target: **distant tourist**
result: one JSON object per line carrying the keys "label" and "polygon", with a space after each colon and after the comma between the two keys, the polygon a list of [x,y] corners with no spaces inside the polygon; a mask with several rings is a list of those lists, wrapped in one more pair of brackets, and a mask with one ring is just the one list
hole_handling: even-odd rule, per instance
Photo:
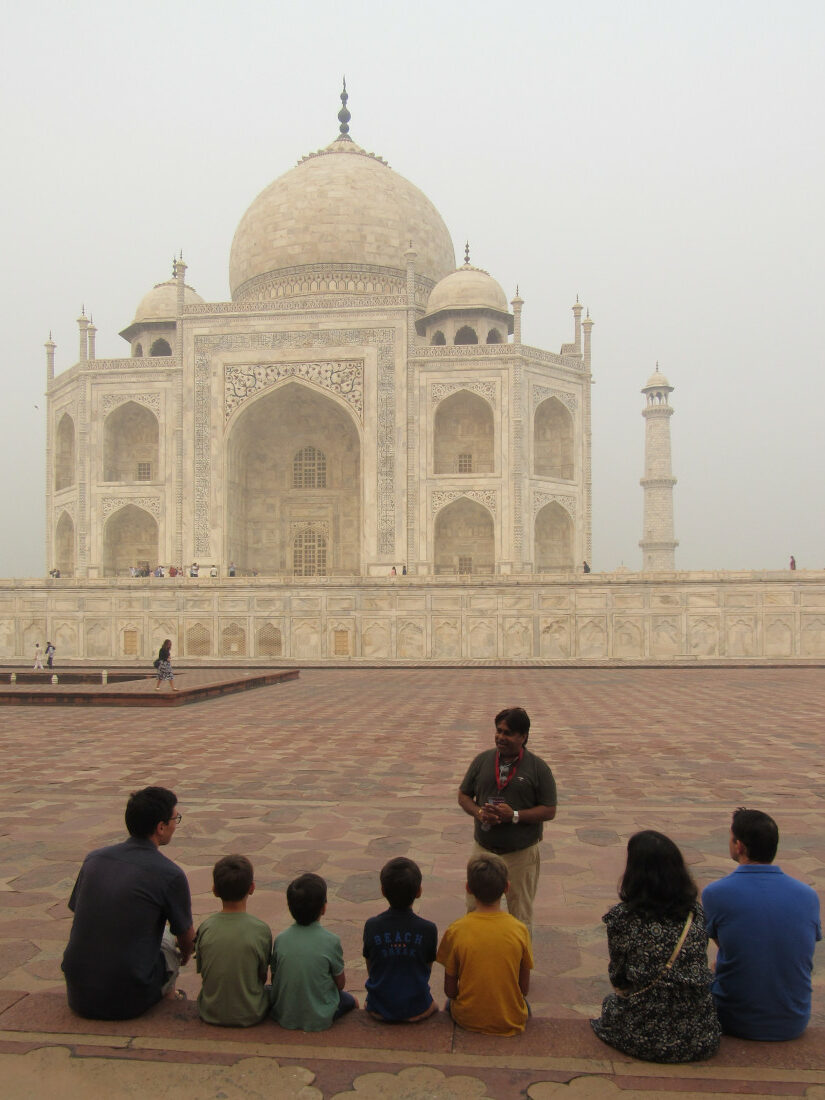
{"label": "distant tourist", "polygon": [[210,577],[214,579],[218,577],[218,571],[217,566],[213,564],[210,570]]}
{"label": "distant tourist", "polygon": [[189,574],[190,578],[198,578],[199,574],[199,566],[197,562],[193,562],[190,568]]}
{"label": "distant tourist", "polygon": [[234,561],[230,561],[228,568],[228,575],[230,578],[234,578],[236,574],[236,567]]}
{"label": "distant tourist", "polygon": [[679,1063],[708,1058],[718,1050],[720,1029],[710,990],[711,976],[707,962],[708,937],[696,886],[679,849],[669,837],[649,829],[632,835],[627,846],[627,864],[619,886],[620,902],[605,914],[609,955],[608,976],[615,991],[604,999],[600,1018],[590,1021],[595,1033],[602,1041],[630,1056],[652,1062]]}
{"label": "distant tourist", "polygon": [[591,571],[591,569],[586,559],[583,563],[583,572],[588,575]]}
{"label": "distant tourist", "polygon": [[41,647],[39,642],[35,643],[34,661],[33,670],[42,670],[43,668]]}
{"label": "distant tourist", "polygon": [[164,571],[162,566],[158,565],[154,571],[154,576],[157,578],[164,578]]}
{"label": "distant tourist", "polygon": [[168,573],[170,578],[173,578],[177,576],[179,571],[174,565],[170,565]]}
{"label": "distant tourist", "polygon": [[139,576],[137,567],[133,565],[130,568],[129,572],[131,578],[135,578]]}
{"label": "distant tourist", "polygon": [[171,663],[171,648],[172,644],[170,639],[165,639],[159,651],[158,656],[154,663],[157,673],[157,684],[155,690],[160,690],[161,685],[164,681],[168,681],[170,686],[170,690],[176,691],[174,683],[174,674]]}
{"label": "distant tourist", "polygon": [[49,576],[55,579],[59,579],[61,575],[60,569],[54,568],[49,571]]}
{"label": "distant tourist", "polygon": [[730,856],[738,865],[732,873],[704,888],[703,897],[708,932],[719,947],[712,990],[723,1032],[740,1038],[764,1041],[780,1041],[799,1037],[808,1025],[811,1009],[811,980],[815,943],[822,938],[819,899],[814,889],[784,873],[774,862],[779,838],[777,823],[764,812],[739,807],[733,814],[729,843]]}
{"label": "distant tourist", "polygon": [[796,570],[796,562],[795,557],[791,554],[789,564],[789,568],[792,572]]}
{"label": "distant tourist", "polygon": [[48,668],[53,668],[53,661],[56,650],[54,645],[48,640],[45,651]]}
{"label": "distant tourist", "polygon": [[407,569],[406,564],[402,564],[402,575],[405,576],[407,575]]}
{"label": "distant tourist", "polygon": [[[70,1008],[79,1015],[91,1019],[130,1019],[141,1015],[165,996],[174,997],[178,970],[191,956],[194,937],[189,886],[184,872],[158,850],[170,842],[181,819],[174,792],[162,787],[148,787],[131,794],[124,817],[130,838],[122,843],[95,850],[86,856],[68,903],[75,916],[62,963]],[[164,930],[168,921],[172,933]]]}
{"label": "distant tourist", "polygon": [[393,576],[393,577],[397,575],[397,571],[395,566],[394,564],[391,568],[389,576]]}

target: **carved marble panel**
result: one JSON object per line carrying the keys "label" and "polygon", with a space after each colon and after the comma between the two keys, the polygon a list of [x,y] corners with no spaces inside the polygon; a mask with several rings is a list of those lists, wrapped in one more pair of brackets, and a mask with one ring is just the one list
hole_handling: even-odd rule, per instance
{"label": "carved marble panel", "polygon": [[398,621],[397,634],[397,657],[407,659],[423,658],[425,654],[425,619],[402,619]]}
{"label": "carved marble panel", "polygon": [[391,656],[391,625],[388,619],[365,619],[362,624],[361,643],[361,656],[374,659],[387,658]]}
{"label": "carved marble panel", "polygon": [[497,656],[497,634],[495,618],[468,619],[469,656],[475,658],[493,658]]}
{"label": "carved marble panel", "polygon": [[466,497],[487,507],[495,517],[497,510],[497,490],[469,490],[457,489],[455,490],[434,490],[431,494],[430,500],[431,506],[431,513],[434,515],[449,503],[462,497]]}
{"label": "carved marble panel", "polygon": [[432,650],[434,658],[452,658],[461,656],[461,646],[459,622],[454,619],[435,618],[433,622],[432,635]]}
{"label": "carved marble panel", "polygon": [[533,643],[532,620],[528,618],[513,618],[505,617],[502,624],[502,638],[503,656],[507,658],[528,658],[533,657]]}
{"label": "carved marble panel", "polygon": [[576,394],[540,385],[533,385],[531,395],[531,411],[534,415],[538,405],[549,398],[554,397],[562,403],[571,413],[575,417],[578,407],[578,398]]}
{"label": "carved marble panel", "polygon": [[757,655],[756,632],[756,621],[752,615],[728,617],[726,624],[726,655],[749,657]]}
{"label": "carved marble panel", "polygon": [[90,658],[105,658],[111,655],[112,651],[111,623],[107,620],[86,620],[85,625],[85,655]]}
{"label": "carved marble panel", "polygon": [[825,657],[825,614],[823,615],[802,615],[800,628],[801,642],[801,655],[807,657]]}
{"label": "carved marble panel", "polygon": [[78,647],[78,632],[76,623],[72,621],[65,621],[53,620],[52,626],[53,640],[56,650],[55,659],[59,667],[60,662],[62,658],[79,656]]}
{"label": "carved marble panel", "polygon": [[604,658],[607,654],[607,628],[606,619],[601,616],[587,618],[579,616],[577,620],[577,653],[579,657],[598,658]]}
{"label": "carved marble panel", "polygon": [[318,619],[301,619],[293,622],[291,634],[292,642],[292,656],[298,659],[317,659],[323,656],[321,641],[321,625]]}
{"label": "carved marble panel", "polygon": [[651,642],[651,656],[664,658],[678,655],[682,653],[681,630],[681,622],[678,616],[668,616],[656,615],[652,617]]}
{"label": "carved marble panel", "polygon": [[224,421],[252,397],[269,389],[290,378],[302,379],[334,394],[348,403],[357,414],[359,422],[363,423],[363,412],[364,359],[347,360],[321,360],[297,363],[224,365]]}
{"label": "carved marble panel", "polygon": [[130,504],[149,512],[155,519],[159,519],[161,514],[161,500],[159,494],[150,496],[106,496],[100,499],[99,508],[104,520],[116,511],[125,506]]}
{"label": "carved marble panel", "polygon": [[717,617],[691,616],[688,621],[689,652],[697,656],[704,657],[719,656],[719,626]]}
{"label": "carved marble panel", "polygon": [[569,616],[552,618],[541,618],[540,623],[540,657],[555,659],[565,659],[571,656],[571,629]]}
{"label": "carved marble panel", "polygon": [[613,656],[620,658],[642,658],[645,654],[644,619],[625,618],[616,616],[613,621]]}
{"label": "carved marble panel", "polygon": [[432,383],[429,389],[430,405],[434,407],[447,397],[461,390],[467,390],[480,396],[486,400],[495,408],[497,403],[497,387],[494,381],[480,381],[463,383],[450,383],[436,382]]}
{"label": "carved marble panel", "polygon": [[764,620],[765,656],[777,656],[788,657],[793,654],[793,618],[789,615],[766,615]]}
{"label": "carved marble panel", "polygon": [[533,519],[535,519],[541,509],[546,505],[550,503],[555,502],[565,509],[575,522],[576,516],[576,497],[572,495],[546,492],[536,490],[533,495]]}
{"label": "carved marble panel", "polygon": [[15,633],[15,625],[13,619],[0,619],[0,656],[5,657],[16,656]]}
{"label": "carved marble panel", "polygon": [[100,403],[101,411],[104,418],[110,412],[121,405],[131,401],[151,409],[158,418],[160,417],[161,405],[161,395],[156,392],[120,392],[116,392],[103,394]]}

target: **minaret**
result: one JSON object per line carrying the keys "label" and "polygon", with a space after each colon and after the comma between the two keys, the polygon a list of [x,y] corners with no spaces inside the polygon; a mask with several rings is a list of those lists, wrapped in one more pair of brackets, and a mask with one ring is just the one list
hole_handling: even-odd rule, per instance
{"label": "minaret", "polygon": [[673,413],[667,396],[674,389],[660,372],[657,362],[655,371],[641,391],[646,396],[646,405],[642,413],[646,423],[645,450],[645,475],[640,482],[644,490],[643,538],[639,544],[643,551],[643,571],[675,571],[675,549],[678,544],[674,537],[673,490],[676,480],[672,475],[670,428],[669,420]]}

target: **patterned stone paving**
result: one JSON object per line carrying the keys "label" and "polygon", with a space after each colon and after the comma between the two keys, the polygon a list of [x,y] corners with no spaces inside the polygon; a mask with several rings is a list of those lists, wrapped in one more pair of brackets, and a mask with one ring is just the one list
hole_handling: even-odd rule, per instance
{"label": "patterned stone paving", "polygon": [[[172,711],[4,708],[0,757],[0,1071],[25,1094],[31,1074],[64,1080],[63,1095],[96,1093],[90,1074],[111,1082],[110,1096],[146,1094],[146,1073],[180,1067],[184,1096],[320,1096],[571,1097],[671,1094],[825,1095],[825,981],[816,973],[812,1029],[795,1044],[725,1044],[718,1057],[702,1067],[650,1067],[619,1056],[593,1039],[586,1022],[608,989],[602,913],[613,903],[628,835],[640,828],[661,828],[681,845],[700,885],[729,871],[727,832],[731,809],[745,803],[774,813],[781,830],[780,864],[825,894],[823,675],[819,669],[484,669],[304,670],[296,681]],[[524,704],[534,721],[529,745],[552,765],[559,786],[560,814],[547,828],[535,931],[534,1020],[519,1040],[490,1040],[453,1031],[443,1015],[416,1029],[386,1029],[364,1018],[344,1021],[323,1037],[292,1036],[269,1024],[239,1036],[204,1027],[182,1006],[177,1033],[167,1005],[137,1025],[94,1025],[70,1017],[61,996],[60,959],[71,919],[65,904],[80,860],[89,848],[121,839],[123,806],[129,790],[155,781],[176,789],[184,818],[167,853],[184,867],[191,881],[196,922],[212,910],[211,866],[222,853],[244,851],[256,865],[257,890],[250,909],[279,931],[288,921],[283,888],[296,873],[314,869],[330,883],[327,924],[342,937],[350,989],[361,994],[365,975],[359,950],[363,920],[380,909],[378,869],[390,855],[407,854],[421,863],[425,884],[419,910],[443,928],[463,911],[462,884],[472,825],[455,804],[455,789],[472,754],[492,743],[492,716],[501,705]],[[180,984],[194,997],[200,982],[190,965]],[[197,1062],[200,1084],[188,1076],[187,1061]],[[441,975],[435,967],[433,989],[441,997]]]}

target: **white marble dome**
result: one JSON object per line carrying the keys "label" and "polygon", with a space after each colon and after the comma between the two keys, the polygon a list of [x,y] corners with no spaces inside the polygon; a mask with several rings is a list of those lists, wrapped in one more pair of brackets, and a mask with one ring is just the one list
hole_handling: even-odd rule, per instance
{"label": "white marble dome", "polygon": [[[175,322],[177,315],[177,282],[173,278],[164,282],[157,284],[142,298],[137,307],[132,324],[149,321],[153,322],[162,321]],[[186,285],[184,292],[184,301],[186,305],[203,303],[204,299],[192,288]]]}
{"label": "white marble dome", "polygon": [[673,389],[668,380],[659,370],[657,365],[656,369],[650,377],[643,388],[642,393],[649,389]]}
{"label": "white marble dome", "polygon": [[261,276],[317,264],[362,265],[403,274],[406,268],[404,253],[411,244],[417,253],[416,273],[436,283],[455,267],[454,246],[441,216],[424,194],[381,160],[347,138],[338,138],[326,148],[309,156],[262,191],[243,216],[234,237],[230,255],[230,287],[233,300],[255,294],[250,282]]}
{"label": "white marble dome", "polygon": [[427,315],[446,310],[481,309],[504,313],[508,313],[508,304],[505,293],[498,282],[484,270],[465,263],[465,265],[452,272],[441,280],[431,292],[427,305]]}

